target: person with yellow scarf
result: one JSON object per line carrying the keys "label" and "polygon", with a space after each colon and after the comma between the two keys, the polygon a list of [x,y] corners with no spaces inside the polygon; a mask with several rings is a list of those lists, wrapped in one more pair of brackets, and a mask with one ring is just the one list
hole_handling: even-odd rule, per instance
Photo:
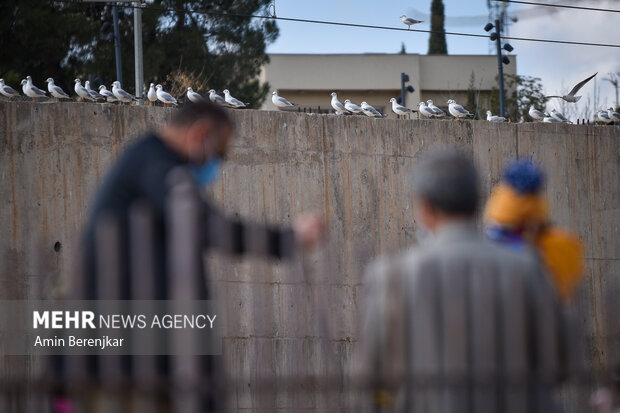
{"label": "person with yellow scarf", "polygon": [[530,160],[520,160],[513,163],[504,171],[501,182],[494,188],[487,202],[484,213],[485,231],[489,239],[516,250],[525,249],[529,245],[534,247],[544,264],[560,299],[565,302],[570,300],[583,276],[584,264],[582,243],[575,235],[564,229],[554,226],[550,221],[548,204],[542,192],[544,178],[542,170]]}

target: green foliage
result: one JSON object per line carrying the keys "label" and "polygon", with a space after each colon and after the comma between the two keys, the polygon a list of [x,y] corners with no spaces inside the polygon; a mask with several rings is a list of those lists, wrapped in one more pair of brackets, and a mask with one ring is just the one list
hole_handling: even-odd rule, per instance
{"label": "green foliage", "polygon": [[[269,89],[269,84],[261,84],[257,79],[262,66],[267,63],[266,46],[278,37],[278,29],[274,21],[218,14],[222,13],[242,15],[267,14],[270,0],[153,0],[143,11],[144,78],[147,85],[151,82],[165,84],[169,74],[176,71],[201,74],[200,83],[219,90],[228,88],[233,95],[255,107],[261,104]],[[41,88],[47,76],[52,76],[65,88],[71,90],[75,76],[85,78],[91,74],[107,85],[116,80],[114,42],[100,32],[104,22],[112,23],[112,6],[100,4],[73,4],[42,0],[4,0],[0,6],[0,49],[3,55],[0,61],[0,75],[15,87],[23,77],[29,74]],[[131,8],[121,8],[120,28],[123,82],[127,90],[133,90],[134,69],[133,52],[133,17]],[[187,10],[209,10],[212,14],[187,13]]]}
{"label": "green foliage", "polygon": [[404,42],[401,42],[401,48],[399,54],[403,55],[407,54],[406,50],[406,46],[405,46]]}
{"label": "green foliage", "polygon": [[433,0],[431,6],[431,32],[429,40],[429,45],[428,54],[447,54],[447,46],[444,31],[445,33],[444,22],[444,6],[442,0]]}
{"label": "green foliage", "polygon": [[[505,116],[515,122],[519,122],[522,118],[525,122],[530,120],[528,113],[530,106],[533,105],[540,110],[544,109],[546,101],[543,91],[543,87],[540,78],[535,77],[504,74],[505,92]],[[493,87],[489,100],[489,109],[495,114],[499,114],[500,110],[499,93],[499,87]]]}

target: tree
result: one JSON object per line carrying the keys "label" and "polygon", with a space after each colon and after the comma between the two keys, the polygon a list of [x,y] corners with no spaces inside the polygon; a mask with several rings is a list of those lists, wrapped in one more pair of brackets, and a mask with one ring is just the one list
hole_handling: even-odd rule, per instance
{"label": "tree", "polygon": [[401,48],[399,54],[403,55],[407,54],[406,50],[406,46],[405,46],[404,42],[401,42]]}
{"label": "tree", "polygon": [[431,32],[429,40],[429,47],[428,54],[447,54],[447,46],[445,38],[444,17],[444,6],[442,0],[433,0],[431,6]]}
{"label": "tree", "polygon": [[[506,116],[513,121],[517,122],[522,119],[526,121],[530,120],[528,113],[530,106],[533,105],[538,109],[544,111],[545,104],[547,100],[543,92],[543,87],[540,78],[535,77],[505,74],[505,110]],[[489,100],[489,109],[494,113],[499,113],[499,87],[493,87]]]}
{"label": "tree", "polygon": [[[269,61],[265,47],[276,39],[279,32],[274,21],[253,19],[247,15],[267,14],[271,0],[155,0],[143,9],[144,78],[146,83],[165,83],[171,73],[186,73],[200,76],[201,83],[218,90],[228,88],[232,94],[255,107],[261,104],[269,89],[269,84],[260,84],[258,77],[262,66]],[[0,61],[0,76],[9,73],[14,83],[29,74],[41,84],[50,74],[70,89],[74,77],[86,78],[90,73],[107,85],[116,79],[113,41],[101,35],[101,27],[106,22],[112,22],[112,6],[99,4],[71,4],[45,0],[8,0],[0,5],[0,25],[5,32],[0,40],[0,49],[5,55]],[[131,7],[124,7],[120,24],[123,79],[127,90],[133,90],[133,19]]]}

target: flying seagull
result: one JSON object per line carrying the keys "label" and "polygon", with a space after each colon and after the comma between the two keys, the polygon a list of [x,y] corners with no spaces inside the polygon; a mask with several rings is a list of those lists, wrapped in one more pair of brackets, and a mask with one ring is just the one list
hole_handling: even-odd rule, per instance
{"label": "flying seagull", "polygon": [[81,80],[77,78],[73,81],[75,82],[74,89],[75,93],[83,100],[95,101],[95,100],[84,86],[82,86],[81,81]]}
{"label": "flying seagull", "polygon": [[451,115],[454,116],[459,121],[461,117],[465,117],[473,115],[472,114],[462,106],[456,103],[456,101],[452,99],[451,99],[446,102],[449,106],[448,108]]}
{"label": "flying seagull", "polygon": [[17,96],[20,94],[11,87],[5,84],[4,79],[0,78],[0,94],[4,95],[4,96],[9,98]]}
{"label": "flying seagull", "polygon": [[420,102],[419,103],[419,113],[425,117],[430,117],[432,118],[436,116],[435,112],[429,107],[428,107],[424,101]]}
{"label": "flying seagull", "polygon": [[55,85],[53,78],[49,77],[46,81],[50,95],[57,99],[68,98],[69,98],[69,95],[65,92],[59,86]]}
{"label": "flying seagull", "polygon": [[383,117],[383,115],[372,106],[367,103],[367,102],[363,101],[360,106],[361,106],[363,113],[370,117]]}
{"label": "flying seagull", "polygon": [[190,87],[188,87],[187,90],[187,96],[189,100],[193,103],[198,103],[205,102],[205,100],[203,96],[196,92]]}
{"label": "flying seagull", "polygon": [[598,72],[593,75],[583,80],[574,86],[572,90],[566,95],[560,96],[546,96],[546,98],[560,98],[568,102],[573,103],[577,102],[581,97],[582,96],[575,96],[578,91],[589,81],[596,76]]}
{"label": "flying seagull", "polygon": [[417,19],[410,18],[405,15],[403,15],[401,17],[401,21],[406,25],[407,25],[409,30],[412,25],[423,23],[422,22],[424,21],[415,20]]}
{"label": "flying seagull", "polygon": [[344,106],[349,112],[357,114],[362,113],[362,108],[359,106],[353,103],[348,99],[346,99],[344,103]]}
{"label": "flying seagull", "polygon": [[294,107],[295,105],[283,97],[279,96],[277,90],[272,91],[272,103],[279,109],[277,110],[282,110],[283,108],[287,108]]}
{"label": "flying seagull", "polygon": [[163,85],[159,84],[156,87],[156,92],[158,100],[159,100],[166,106],[169,104],[177,106],[177,101],[172,95],[167,92],[164,91],[162,86]]}
{"label": "flying seagull", "polygon": [[35,101],[37,97],[46,97],[46,92],[40,89],[33,85],[31,76],[27,76],[25,80],[22,80],[22,89],[25,95],[30,97]]}
{"label": "flying seagull", "polygon": [[401,105],[397,103],[397,102],[396,98],[391,98],[390,101],[392,105],[392,111],[398,115],[400,117],[401,115],[405,115],[410,112],[412,111],[412,110]]}
{"label": "flying seagull", "polygon": [[99,93],[91,88],[90,83],[91,82],[87,80],[86,82],[85,80],[85,89],[87,90],[91,97],[95,99],[95,100],[104,99],[104,97]]}
{"label": "flying seagull", "polygon": [[492,122],[505,122],[506,120],[506,118],[499,116],[494,116],[490,110],[488,110],[486,111],[487,117],[487,121]]}
{"label": "flying seagull", "polygon": [[114,81],[112,84],[112,92],[117,99],[122,103],[130,103],[134,100],[136,100],[136,98],[132,95],[122,89],[119,81]]}
{"label": "flying seagull", "polygon": [[225,96],[224,98],[226,102],[227,103],[234,108],[242,108],[246,107],[246,104],[233,97],[230,93],[228,89],[225,89],[223,92]]}
{"label": "flying seagull", "polygon": [[336,114],[345,114],[349,113],[349,112],[342,103],[338,100],[336,92],[332,92],[331,95],[332,96],[331,103],[332,108],[335,110]]}
{"label": "flying seagull", "polygon": [[100,85],[99,88],[99,92],[107,101],[108,102],[112,103],[114,102],[118,102],[118,100],[111,91],[107,89],[105,85]]}
{"label": "flying seagull", "polygon": [[438,107],[434,105],[433,100],[429,100],[431,99],[427,100],[427,106],[434,112],[436,116],[441,116],[445,115],[445,112],[441,109]]}
{"label": "flying seagull", "polygon": [[538,110],[533,106],[535,105],[531,105],[528,113],[530,117],[536,121],[541,121],[544,119],[545,115],[546,114]]}
{"label": "flying seagull", "polygon": [[225,107],[229,107],[228,103],[226,102],[224,98],[217,94],[215,90],[211,89],[210,91],[209,89],[209,98],[212,102],[220,105]]}
{"label": "flying seagull", "polygon": [[561,121],[559,122],[564,122],[571,123],[563,114],[555,109],[552,109],[551,113],[551,117],[556,118],[554,119]]}

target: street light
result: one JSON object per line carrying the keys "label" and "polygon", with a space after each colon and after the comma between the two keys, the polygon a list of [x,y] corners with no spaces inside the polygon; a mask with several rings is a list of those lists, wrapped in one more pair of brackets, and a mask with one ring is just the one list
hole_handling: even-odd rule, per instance
{"label": "street light", "polygon": [[399,98],[397,98],[397,103],[401,104],[401,105],[406,107],[406,92],[413,93],[415,90],[412,85],[406,85],[406,83],[410,81],[410,79],[408,75],[404,73],[401,73],[401,94]]}
{"label": "street light", "polygon": [[510,59],[506,56],[502,55],[502,49],[503,49],[509,53],[515,49],[508,43],[505,43],[502,47],[501,42],[501,27],[500,20],[496,19],[494,24],[488,23],[484,26],[484,30],[488,32],[494,28],[497,30],[494,32],[490,33],[490,40],[496,42],[497,48],[498,70],[500,102],[500,116],[505,116],[505,102],[504,89],[503,68],[503,64],[510,65]]}

